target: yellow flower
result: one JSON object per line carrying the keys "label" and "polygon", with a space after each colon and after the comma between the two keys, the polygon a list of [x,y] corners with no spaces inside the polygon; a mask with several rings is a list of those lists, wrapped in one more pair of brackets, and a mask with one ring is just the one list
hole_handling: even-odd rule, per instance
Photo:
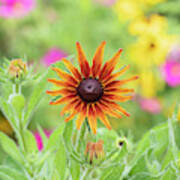
{"label": "yellow flower", "polygon": [[131,60],[136,64],[138,68],[142,69],[142,67],[145,68],[147,68],[160,65],[164,62],[168,52],[174,41],[173,37],[169,35],[165,34],[154,35],[152,34],[153,35],[148,35],[140,36],[137,42],[130,46],[129,49],[130,52],[129,52]]}
{"label": "yellow flower", "polygon": [[140,4],[135,0],[118,0],[116,4],[115,2],[114,9],[115,13],[117,14],[119,19],[121,20],[119,21],[124,21],[131,20],[137,17],[142,15],[143,13],[141,9]]}
{"label": "yellow flower", "polygon": [[147,17],[143,16],[138,18],[133,21],[132,22],[129,27],[129,32],[134,35],[152,34],[158,34],[156,33],[166,32],[167,28],[167,21],[165,17],[155,14],[154,14],[149,17]]}
{"label": "yellow flower", "polygon": [[122,52],[122,49],[119,49],[115,55],[103,65],[103,60],[104,48],[106,43],[102,42],[100,46],[97,49],[93,59],[92,67],[88,62],[81,46],[77,41],[76,46],[78,54],[78,58],[80,69],[80,71],[73,66],[71,62],[65,59],[62,60],[71,74],[65,72],[58,68],[52,68],[58,75],[62,80],[50,79],[47,80],[55,85],[61,89],[53,91],[47,91],[47,95],[48,94],[59,97],[54,101],[50,102],[51,105],[66,104],[66,105],[61,112],[61,114],[70,113],[70,115],[65,121],[67,122],[74,118],[76,115],[78,116],[76,122],[77,129],[80,129],[81,125],[84,121],[86,117],[90,126],[94,134],[96,134],[97,124],[98,117],[104,125],[109,129],[111,129],[111,126],[107,118],[107,115],[118,118],[123,117],[119,114],[122,113],[127,116],[130,115],[116,102],[124,102],[128,100],[132,99],[132,95],[126,94],[135,91],[132,89],[122,88],[123,85],[138,78],[138,76],[134,76],[128,79],[120,80],[116,80],[119,76],[123,74],[130,66],[126,66],[116,73],[113,72],[120,56]]}
{"label": "yellow flower", "polygon": [[141,96],[148,98],[153,97],[157,95],[157,91],[158,91],[162,90],[164,86],[164,82],[156,76],[155,77],[155,73],[150,70],[146,70],[144,71],[139,73],[140,77],[141,77],[139,81],[139,85],[140,91]]}

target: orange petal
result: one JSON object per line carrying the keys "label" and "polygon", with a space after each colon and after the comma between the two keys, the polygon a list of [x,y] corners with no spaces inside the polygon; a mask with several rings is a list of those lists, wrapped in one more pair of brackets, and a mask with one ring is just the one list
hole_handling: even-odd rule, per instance
{"label": "orange petal", "polygon": [[71,88],[76,88],[76,86],[70,82],[67,82],[54,79],[48,79],[48,82],[50,82],[59,87],[65,87],[69,89],[69,88],[73,89]]}
{"label": "orange petal", "polygon": [[103,99],[100,100],[104,102],[102,103],[108,104],[106,105],[111,105],[112,108],[121,112],[125,115],[129,117],[130,115],[128,112],[119,105],[117,103]]}
{"label": "orange petal", "polygon": [[103,79],[102,83],[105,85],[109,82],[114,80],[115,79],[119,76],[121,75],[129,69],[130,65],[128,65],[126,66],[118,72],[109,76],[105,76],[107,77]]}
{"label": "orange petal", "polygon": [[112,129],[110,124],[107,118],[104,114],[102,110],[99,106],[100,105],[96,104],[96,110],[98,114],[98,116],[103,124],[110,130]]}
{"label": "orange petal", "polygon": [[113,109],[112,108],[112,107],[105,104],[98,102],[100,103],[96,105],[98,105],[98,107],[101,107],[99,108],[105,111],[105,114],[109,115],[116,118],[121,118],[123,117],[119,114]]}
{"label": "orange petal", "polygon": [[66,89],[65,88],[63,89],[51,91],[47,90],[46,93],[52,96],[65,95],[71,95],[71,94],[75,95],[77,93],[75,92],[77,91],[73,90]]}
{"label": "orange petal", "polygon": [[61,116],[63,116],[65,112],[71,110],[69,109],[74,109],[74,108],[80,101],[81,100],[77,97],[78,98],[75,98],[69,102],[66,106],[64,106],[60,113]]}
{"label": "orange petal", "polygon": [[75,68],[69,60],[63,58],[62,61],[63,61],[65,65],[68,69],[74,76],[74,77],[80,81],[82,80],[81,74],[79,72],[77,68]]}
{"label": "orange petal", "polygon": [[125,102],[131,99],[132,99],[133,96],[122,96],[114,94],[107,94],[102,97],[105,99],[115,101]]}
{"label": "orange petal", "polygon": [[134,91],[134,89],[128,89],[114,88],[109,88],[108,90],[104,89],[104,93],[105,95],[108,94],[121,93],[133,93]]}
{"label": "orange petal", "polygon": [[66,96],[59,99],[55,101],[50,102],[49,104],[52,105],[56,105],[66,103],[66,102],[71,100],[75,98],[77,96],[75,95],[68,95],[70,96]]}
{"label": "orange petal", "polygon": [[99,78],[101,80],[102,80],[111,74],[115,67],[122,52],[122,49],[118,49],[120,50],[113,56],[113,58],[106,62],[103,67],[100,73]]}
{"label": "orange petal", "polygon": [[90,127],[92,130],[94,134],[96,134],[97,124],[97,122],[95,114],[97,112],[94,112],[94,110],[92,106],[92,104],[89,105],[88,116],[88,122],[90,126]]}
{"label": "orange petal", "polygon": [[80,129],[81,126],[84,121],[85,117],[86,117],[87,109],[87,105],[86,104],[82,104],[82,108],[80,113],[76,121],[76,125],[77,129]]}
{"label": "orange petal", "polygon": [[81,72],[85,78],[89,78],[90,72],[90,67],[88,62],[86,58],[82,48],[79,42],[76,43],[76,44],[78,55],[78,59],[81,70]]}
{"label": "orange petal", "polygon": [[130,78],[125,80],[113,81],[109,82],[105,87],[108,91],[109,88],[116,88],[127,83],[131,81],[136,80],[140,77],[137,76],[134,76]]}
{"label": "orange petal", "polygon": [[65,119],[65,122],[67,122],[73,119],[74,117],[77,113],[74,111],[73,111],[70,116]]}
{"label": "orange petal", "polygon": [[102,63],[103,59],[104,49],[106,43],[104,40],[99,47],[97,49],[95,55],[93,59],[92,71],[92,75],[94,78],[97,77],[97,76],[100,71],[100,70]]}
{"label": "orange petal", "polygon": [[62,71],[61,69],[53,67],[52,70],[53,70],[57,73],[60,78],[64,79],[64,80],[69,82],[69,80],[72,84],[76,85],[78,83],[77,80],[67,73]]}

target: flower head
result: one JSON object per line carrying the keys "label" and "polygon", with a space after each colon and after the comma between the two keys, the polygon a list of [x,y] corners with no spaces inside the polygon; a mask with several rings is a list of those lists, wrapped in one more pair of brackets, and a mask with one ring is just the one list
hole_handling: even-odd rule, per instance
{"label": "flower head", "polygon": [[130,24],[129,29],[130,33],[134,35],[138,35],[151,34],[156,34],[164,32],[167,30],[167,22],[166,18],[157,14],[154,14],[148,17],[143,16],[136,19]]}
{"label": "flower head", "polygon": [[[111,129],[111,126],[107,118],[107,114],[108,115],[118,118],[123,117],[118,113],[123,113],[124,115],[129,116],[129,113],[120,106],[117,102],[124,102],[128,100],[132,99],[132,95],[126,94],[134,91],[132,89],[122,88],[123,85],[138,78],[136,75],[128,79],[122,80],[116,80],[116,78],[126,71],[130,66],[126,66],[116,73],[113,73],[114,69],[122,52],[122,48],[109,60],[103,65],[102,65],[105,42],[102,42],[100,46],[98,47],[94,56],[92,66],[90,66],[88,62],[80,44],[78,43],[76,44],[78,55],[79,66],[81,71],[74,67],[71,62],[65,59],[62,60],[66,66],[72,74],[72,75],[65,72],[58,68],[52,68],[59,76],[63,80],[49,79],[47,80],[55,85],[61,89],[46,92],[53,96],[58,96],[55,101],[50,102],[51,105],[54,105],[66,103],[67,104],[60,113],[63,114],[66,112],[70,112],[70,116],[64,120],[67,122],[69,121],[76,115],[78,115],[76,122],[77,128],[78,130],[86,117],[90,126],[90,127],[95,135],[97,127],[97,118],[99,118],[104,125],[109,129]],[[60,94],[63,97],[59,97]]]}
{"label": "flower head", "polygon": [[17,78],[18,78],[25,73],[26,73],[27,67],[26,63],[23,62],[22,59],[14,59],[16,60],[12,60],[10,63],[8,71],[10,75],[11,76]]}
{"label": "flower head", "polygon": [[180,62],[176,61],[167,61],[162,68],[162,70],[165,80],[169,86],[173,87],[178,86],[180,85]]}
{"label": "flower head", "polygon": [[89,142],[88,142],[86,146],[85,155],[88,155],[90,160],[90,164],[92,164],[94,158],[99,159],[103,157],[104,155],[103,143],[105,143],[101,140],[100,139],[97,143]]}
{"label": "flower head", "polygon": [[0,0],[0,16],[6,18],[17,18],[22,17],[28,14],[28,13],[34,9],[35,5],[35,4],[34,0]]}
{"label": "flower head", "polygon": [[67,54],[63,51],[62,50],[55,47],[56,48],[51,48],[45,55],[42,59],[42,62],[47,66],[49,66],[59,60],[65,57],[67,57]]}

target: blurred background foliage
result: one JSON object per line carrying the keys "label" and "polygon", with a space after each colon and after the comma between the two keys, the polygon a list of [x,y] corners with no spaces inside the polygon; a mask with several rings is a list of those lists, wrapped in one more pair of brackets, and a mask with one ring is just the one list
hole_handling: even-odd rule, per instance
{"label": "blurred background foliage", "polygon": [[[82,45],[86,53],[88,60],[91,61],[96,48],[104,39],[107,43],[105,53],[105,61],[120,48],[124,50],[117,69],[124,65],[131,64],[130,72],[125,75],[126,77],[136,73],[141,78],[131,86],[136,89],[134,100],[123,105],[131,114],[131,118],[111,119],[111,123],[114,128],[120,134],[122,130],[126,133],[132,132],[135,142],[150,128],[167,120],[167,117],[171,115],[178,101],[180,94],[180,41],[179,37],[180,33],[180,0],[52,0],[54,1],[42,0],[34,1],[32,0],[14,1],[13,8],[23,13],[16,15],[9,11],[7,16],[2,14],[2,6],[11,6],[7,4],[4,5],[4,1],[0,0],[0,62],[2,65],[4,56],[9,59],[22,58],[27,60],[29,64],[35,64],[34,71],[43,73],[43,70],[52,63],[64,56],[69,56],[72,61],[76,62],[76,53],[75,42],[79,41]],[[59,107],[52,107],[48,105],[49,97],[45,95],[40,105],[33,118],[30,128],[35,132],[37,122],[47,129],[53,129],[64,118],[59,115]],[[2,115],[1,120],[0,129],[11,135]],[[33,86],[33,82],[25,86],[23,90],[27,97]],[[30,9],[24,1],[33,2],[34,4]],[[1,88],[0,93],[3,94],[5,90]],[[177,134],[179,128],[176,128]],[[180,135],[176,137],[180,138]]]}

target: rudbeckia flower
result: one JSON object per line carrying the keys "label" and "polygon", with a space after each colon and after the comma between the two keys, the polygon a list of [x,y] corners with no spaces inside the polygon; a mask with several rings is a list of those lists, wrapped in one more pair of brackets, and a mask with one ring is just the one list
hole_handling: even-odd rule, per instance
{"label": "rudbeckia flower", "polygon": [[53,96],[57,96],[62,95],[59,99],[58,96],[55,101],[50,102],[51,105],[66,104],[61,113],[62,116],[65,112],[69,112],[71,114],[64,120],[67,122],[74,118],[76,115],[78,116],[76,121],[77,129],[80,129],[81,126],[86,117],[90,126],[94,134],[96,133],[97,125],[97,119],[99,118],[104,125],[109,129],[111,129],[111,126],[107,118],[107,114],[108,115],[118,118],[122,117],[120,113],[122,113],[127,116],[130,114],[116,102],[124,102],[128,100],[132,99],[132,95],[126,94],[127,93],[133,92],[133,89],[122,88],[122,86],[131,81],[136,80],[139,76],[134,76],[128,79],[122,80],[117,80],[115,79],[125,72],[130,66],[126,66],[118,72],[114,73],[113,72],[120,56],[122,52],[122,49],[119,49],[117,53],[109,60],[103,65],[102,65],[105,42],[102,42],[100,46],[97,49],[92,61],[92,66],[89,64],[81,46],[77,41],[76,45],[78,54],[78,60],[80,68],[80,71],[72,65],[70,61],[63,59],[62,60],[67,68],[72,74],[65,72],[58,68],[54,67],[52,68],[58,75],[62,80],[52,79],[47,80],[55,85],[61,89],[51,91],[47,91],[47,93]]}

